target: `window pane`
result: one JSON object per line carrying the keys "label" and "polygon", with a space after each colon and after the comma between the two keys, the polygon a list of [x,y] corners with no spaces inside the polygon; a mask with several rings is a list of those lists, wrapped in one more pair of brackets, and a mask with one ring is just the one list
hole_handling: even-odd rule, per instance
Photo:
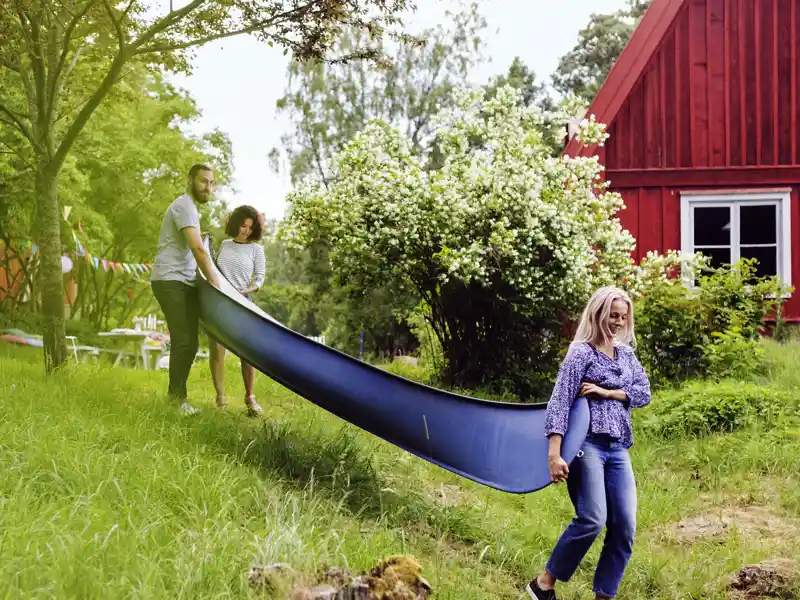
{"label": "window pane", "polygon": [[695,248],[695,252],[700,252],[711,259],[711,266],[717,268],[723,265],[730,264],[731,258],[731,253],[730,248]]}
{"label": "window pane", "polygon": [[743,258],[754,258],[758,259],[757,269],[756,273],[757,277],[770,276],[778,275],[777,268],[777,247],[742,247],[740,250],[740,256]]}
{"label": "window pane", "polygon": [[694,207],[694,246],[705,246],[726,245],[730,244],[730,207]]}
{"label": "window pane", "polygon": [[775,244],[777,233],[777,206],[740,206],[740,242],[743,244]]}

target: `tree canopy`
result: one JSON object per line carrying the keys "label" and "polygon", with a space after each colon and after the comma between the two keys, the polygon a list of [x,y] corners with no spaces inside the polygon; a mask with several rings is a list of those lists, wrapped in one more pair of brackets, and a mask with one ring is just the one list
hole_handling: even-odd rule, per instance
{"label": "tree canopy", "polygon": [[628,7],[613,13],[603,14],[592,14],[588,25],[579,32],[579,40],[573,49],[560,58],[557,69],[552,78],[555,89],[564,95],[574,95],[589,103],[593,100],[614,64],[626,45],[639,22],[650,4],[651,0],[628,0]]}
{"label": "tree canopy", "polygon": [[282,139],[283,148],[273,150],[273,158],[278,164],[283,154],[288,162],[292,181],[296,182],[310,174],[328,184],[333,158],[371,120],[378,119],[404,130],[416,148],[422,149],[427,142],[431,129],[431,119],[440,104],[449,103],[453,87],[465,80],[471,68],[481,61],[482,33],[486,24],[475,3],[458,13],[448,13],[446,22],[423,32],[412,42],[400,42],[386,35],[376,38],[354,28],[345,29],[334,43],[334,52],[356,56],[375,43],[390,60],[380,68],[363,61],[333,63],[296,57],[288,68],[286,93],[277,103],[278,112],[290,116],[294,131]]}
{"label": "tree canopy", "polygon": [[[361,29],[377,37],[403,38],[399,15],[413,5],[407,0],[273,0],[233,0],[225,3],[214,0],[190,0],[181,6],[143,0],[126,0],[115,3],[105,0],[10,0],[0,5],[0,123],[14,131],[11,145],[25,143],[35,175],[34,191],[37,205],[38,240],[41,251],[40,281],[43,297],[43,327],[46,369],[52,370],[65,362],[63,287],[60,262],[61,238],[60,185],[64,167],[72,160],[71,154],[86,125],[115,86],[140,64],[172,71],[190,70],[191,49],[215,40],[251,33],[270,45],[278,45],[303,60],[329,57],[332,43],[343,28]],[[358,51],[357,58],[381,61],[384,57],[380,45],[370,45]],[[357,55],[345,54],[332,58],[342,62]]]}

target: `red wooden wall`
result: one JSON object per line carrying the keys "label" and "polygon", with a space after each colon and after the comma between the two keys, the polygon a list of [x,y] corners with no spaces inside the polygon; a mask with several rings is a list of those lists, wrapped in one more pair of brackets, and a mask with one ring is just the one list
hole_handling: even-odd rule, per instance
{"label": "red wooden wall", "polygon": [[[800,138],[798,131],[800,114],[800,0],[685,0],[673,24],[614,119],[607,125],[611,137],[600,152],[611,187],[623,195],[627,208],[619,214],[624,227],[637,238],[636,260],[640,259],[650,250],[680,249],[680,191],[707,189],[792,187],[792,281],[800,289]],[[787,319],[800,320],[800,294],[796,293],[786,306]]]}
{"label": "red wooden wall", "polygon": [[686,0],[673,25],[609,128],[611,136],[606,153],[607,170],[797,165],[800,143],[797,128],[800,105],[798,101],[800,9],[798,0]]}

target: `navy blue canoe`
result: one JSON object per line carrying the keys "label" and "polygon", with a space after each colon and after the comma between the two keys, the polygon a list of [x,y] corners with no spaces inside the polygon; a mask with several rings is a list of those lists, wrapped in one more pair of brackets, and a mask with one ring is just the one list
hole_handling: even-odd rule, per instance
{"label": "navy blue canoe", "polygon": [[[550,485],[548,461],[548,440],[544,433],[545,405],[495,402],[459,395],[420,384],[387,372],[308,338],[282,325],[236,291],[220,274],[222,290],[212,287],[200,274],[198,281],[202,324],[207,331],[233,353],[252,364],[260,371],[306,399],[350,423],[440,467],[487,486],[512,493],[529,493]],[[577,455],[589,428],[589,411],[587,401],[580,397],[571,408],[568,431],[562,443],[562,455],[568,463]]]}

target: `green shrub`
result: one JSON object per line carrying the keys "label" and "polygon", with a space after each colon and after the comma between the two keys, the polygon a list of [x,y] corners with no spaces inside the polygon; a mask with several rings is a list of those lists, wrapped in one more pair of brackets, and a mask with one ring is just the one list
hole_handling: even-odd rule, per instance
{"label": "green shrub", "polygon": [[702,347],[708,370],[707,375],[712,378],[719,379],[731,378],[745,380],[758,375],[763,375],[767,371],[766,352],[763,346],[758,340],[746,337],[742,333],[741,328],[736,325],[722,332],[712,332],[712,341]]}
{"label": "green shrub", "polygon": [[772,333],[772,338],[777,342],[783,344],[789,342],[792,338],[790,327],[787,323],[784,317],[784,306],[785,302],[783,298],[779,298],[777,305],[775,323]]}
{"label": "green shrub", "polygon": [[667,382],[677,382],[700,374],[705,368],[704,346],[710,341],[710,333],[704,325],[702,306],[688,290],[679,284],[652,285],[646,295],[636,302],[636,312],[637,352],[652,381],[656,385]]}
{"label": "green shrub", "polygon": [[[765,316],[775,312],[784,289],[776,277],[756,278],[755,261],[742,259],[735,265],[712,269],[704,257],[671,252],[664,256],[649,254],[642,263],[639,293],[636,302],[637,339],[639,355],[652,380],[656,385],[668,382],[676,383],[692,378],[715,377],[748,377],[764,369],[764,355],[757,345]],[[675,275],[694,271],[696,286],[690,287]]]}
{"label": "green shrub", "polygon": [[414,381],[428,385],[432,384],[436,378],[436,373],[430,368],[421,364],[417,365],[412,364],[399,360],[395,360],[391,362],[382,362],[375,364],[380,368],[391,373],[405,378]]}
{"label": "green shrub", "polygon": [[740,327],[742,335],[749,339],[757,339],[762,330],[764,319],[769,315],[774,314],[779,306],[779,299],[789,289],[782,286],[777,277],[756,277],[757,261],[753,259],[742,259],[735,264],[715,269],[705,267],[699,271],[698,282],[701,302],[706,308],[709,330],[720,333],[731,327]]}
{"label": "green shrub", "polygon": [[758,423],[770,424],[780,413],[793,410],[796,406],[793,393],[766,386],[729,380],[718,382],[694,382],[678,389],[666,389],[655,393],[650,409],[644,412],[639,425],[644,431],[667,438],[676,438],[684,436],[700,436],[715,433],[728,433]]}

